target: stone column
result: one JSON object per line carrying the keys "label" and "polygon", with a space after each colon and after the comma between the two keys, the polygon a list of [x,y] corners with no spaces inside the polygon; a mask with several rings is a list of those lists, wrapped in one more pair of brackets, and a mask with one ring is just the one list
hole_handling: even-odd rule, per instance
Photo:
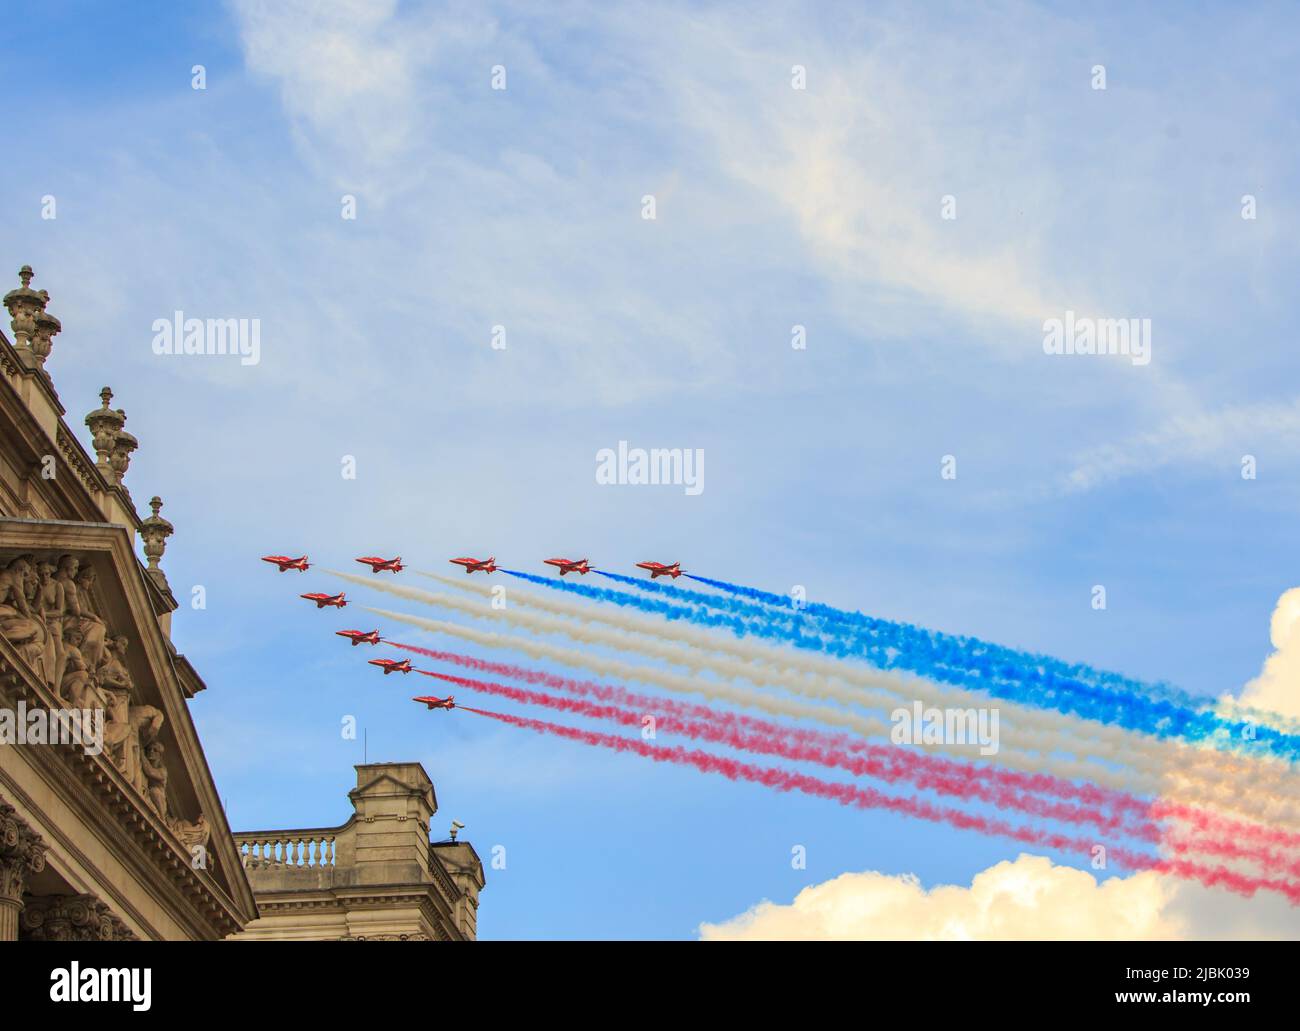
{"label": "stone column", "polygon": [[18,939],[19,915],[23,907],[23,896],[28,876],[43,871],[45,864],[45,844],[17,814],[12,806],[0,802],[0,941],[14,941]]}

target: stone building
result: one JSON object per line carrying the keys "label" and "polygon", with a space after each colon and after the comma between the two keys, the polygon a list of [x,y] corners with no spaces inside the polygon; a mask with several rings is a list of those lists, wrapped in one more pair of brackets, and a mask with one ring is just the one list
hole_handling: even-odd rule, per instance
{"label": "stone building", "polygon": [[[178,606],[160,563],[173,530],[155,496],[143,518],[125,482],[137,443],[107,386],[84,420],[91,452],[78,440],[46,367],[61,322],[48,311],[49,294],[32,288],[32,269],[21,269],[19,286],[4,295],[13,338],[0,334],[0,941],[88,939],[211,940],[238,937],[472,939],[482,870],[470,846],[455,842],[429,845],[428,823],[436,808],[432,785],[419,765],[359,766],[354,817],[329,832],[330,862],[298,873],[230,831],[187,705],[206,685],[170,640],[171,614]],[[268,842],[286,834],[251,836]]]}
{"label": "stone building", "polygon": [[238,833],[234,836],[256,895],[260,916],[235,939],[472,940],[476,937],[478,894],[485,884],[481,862],[471,845],[455,840],[455,825],[447,841],[430,842],[430,821],[438,809],[433,784],[417,762],[357,765],[357,787],[348,794],[355,811],[345,824],[334,828]]}

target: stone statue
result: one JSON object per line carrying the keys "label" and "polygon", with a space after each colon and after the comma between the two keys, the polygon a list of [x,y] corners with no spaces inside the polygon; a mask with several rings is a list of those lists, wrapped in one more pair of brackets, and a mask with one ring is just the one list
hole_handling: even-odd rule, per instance
{"label": "stone statue", "polygon": [[[152,705],[131,705],[132,691],[129,678],[122,667],[126,679],[99,683],[99,693],[105,702],[106,718],[104,729],[104,747],[121,772],[144,796],[148,797],[149,783],[143,771],[143,750],[156,736],[165,720],[162,712]],[[114,650],[125,649],[120,638],[114,644]],[[106,670],[112,670],[112,663],[105,665]]]}
{"label": "stone statue", "polygon": [[[79,560],[74,556],[65,554],[57,560],[54,581],[57,591],[63,629],[59,634],[62,638],[66,629],[75,625],[80,633],[80,613],[75,578],[80,566]],[[58,670],[58,682],[62,683],[64,671]]]}
{"label": "stone statue", "polygon": [[162,759],[164,747],[160,741],[155,740],[149,744],[144,753],[142,769],[148,785],[148,796],[156,811],[165,823],[169,822],[169,816],[166,789],[168,774]]}
{"label": "stone statue", "polygon": [[96,688],[96,683],[86,664],[80,648],[83,638],[79,626],[71,625],[64,630],[64,672],[57,694],[74,708],[81,709],[101,708],[106,704]]}
{"label": "stone statue", "polygon": [[19,556],[11,561],[5,569],[0,571],[0,635],[17,648],[27,662],[45,678],[44,661],[45,646],[44,627],[33,611],[29,599],[35,588],[35,574],[30,556]]}
{"label": "stone statue", "polygon": [[36,618],[41,622],[44,629],[45,641],[43,660],[46,682],[57,695],[60,691],[66,659],[64,648],[62,590],[54,580],[55,566],[46,560],[38,564],[37,571],[39,584],[34,607]]}
{"label": "stone statue", "polygon": [[191,822],[182,820],[176,820],[172,828],[186,849],[193,854],[196,849],[206,849],[210,839],[211,831],[205,815],[201,811],[196,821]]}
{"label": "stone statue", "polygon": [[91,669],[98,669],[103,659],[107,629],[105,621],[96,614],[91,592],[97,577],[92,566],[83,565],[75,576],[76,602],[82,630],[85,638],[82,648],[83,655]]}
{"label": "stone statue", "polygon": [[95,672],[96,678],[101,685],[131,692],[134,690],[134,683],[124,663],[125,656],[129,643],[127,638],[120,635],[106,643],[101,662]]}

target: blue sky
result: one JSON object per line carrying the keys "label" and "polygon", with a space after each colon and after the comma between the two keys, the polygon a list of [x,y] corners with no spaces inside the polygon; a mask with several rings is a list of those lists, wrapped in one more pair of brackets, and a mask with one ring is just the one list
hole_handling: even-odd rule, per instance
{"label": "blue sky", "polygon": [[[284,551],[338,566],[357,554],[399,553],[418,569],[479,552],[539,572],[542,557],[573,552],[620,571],[649,556],[780,592],[802,583],[812,598],[1220,694],[1255,677],[1269,649],[1269,613],[1294,576],[1300,399],[1296,399],[1296,11],[1284,5],[992,5],[975,13],[960,5],[568,5],[542,16],[527,5],[237,4],[45,5],[0,68],[13,116],[0,208],[8,265],[32,264],[64,326],[49,366],[74,425],[109,382],[141,443],[127,482],[140,500],[158,492],[177,530],[163,565],[179,596],[203,584],[208,608],[177,612],[173,636],[210,685],[191,707],[236,829],[331,825],[343,820],[361,746],[337,733],[347,713],[366,726],[370,759],[421,760],[438,786],[437,831],[455,816],[483,855],[504,844],[508,868],[490,872],[479,921],[483,937],[675,937],[850,870],[916,874],[924,884],[960,881],[1017,851],[1009,845],[434,714],[413,713],[407,684],[374,679],[330,633],[355,619],[310,611],[293,596],[326,580],[271,572],[256,556]],[[1066,311],[1153,320],[1152,363],[1044,355],[1041,323]],[[261,364],[155,356],[150,325],[174,312],[262,320]],[[704,449],[705,491],[596,485],[595,452],[618,444]],[[808,847],[808,869],[790,869],[792,845]],[[1092,585],[1106,585],[1108,609],[1091,609]],[[807,350],[790,348],[794,324],[807,326]],[[505,351],[488,346],[493,325],[507,327]],[[807,90],[791,89],[792,65],[806,66]],[[939,478],[946,454],[957,456],[957,480]],[[506,67],[507,90],[490,89],[493,65]],[[356,197],[358,218],[340,218],[342,195]],[[343,455],[356,456],[358,479],[340,477]],[[656,196],[657,219],[641,219],[643,195]],[[939,218],[944,195],[956,197],[957,219]],[[1244,194],[1257,198],[1258,218],[1240,217]],[[191,89],[193,65],[206,67],[207,89]],[[1239,474],[1246,454],[1258,458],[1258,479]]]}

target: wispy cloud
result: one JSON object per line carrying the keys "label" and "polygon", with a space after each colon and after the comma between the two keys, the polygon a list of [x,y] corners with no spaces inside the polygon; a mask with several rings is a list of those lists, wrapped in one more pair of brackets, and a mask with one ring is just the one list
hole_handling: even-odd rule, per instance
{"label": "wispy cloud", "polygon": [[1151,431],[1084,450],[1058,485],[1064,493],[1084,491],[1115,480],[1171,466],[1189,466],[1207,469],[1217,468],[1222,476],[1241,479],[1243,460],[1261,450],[1300,444],[1300,401],[1285,404],[1258,404],[1176,416]]}

